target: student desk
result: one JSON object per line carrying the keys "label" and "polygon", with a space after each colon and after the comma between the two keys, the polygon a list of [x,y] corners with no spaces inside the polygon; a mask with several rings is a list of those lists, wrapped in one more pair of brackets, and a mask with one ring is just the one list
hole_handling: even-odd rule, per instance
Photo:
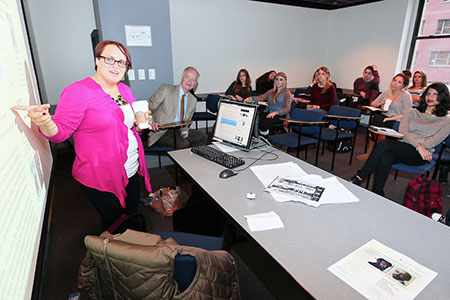
{"label": "student desk", "polygon": [[[263,191],[263,186],[249,168],[228,179],[219,179],[219,173],[225,168],[190,152],[190,148],[168,152],[170,157],[192,177],[226,213],[262,247],[309,293],[316,299],[363,299],[362,295],[326,269],[331,265],[373,239],[405,255],[438,273],[437,277],[420,293],[416,299],[446,299],[450,294],[450,228],[342,179],[338,179],[361,201],[356,203],[328,205],[323,205],[317,208],[309,207],[303,204],[290,202],[278,203],[267,193]],[[251,232],[243,215],[261,213],[275,211],[283,221],[285,228],[258,232]],[[255,165],[269,164],[292,161],[296,162],[306,173],[320,175],[325,178],[331,174],[281,151],[274,150],[279,157],[276,161],[258,161]],[[253,161],[244,157],[259,157],[261,152],[257,150],[249,152],[231,152],[232,155],[245,158],[246,164],[236,169],[241,169]],[[256,200],[247,200],[246,195],[249,191],[256,194]]]}

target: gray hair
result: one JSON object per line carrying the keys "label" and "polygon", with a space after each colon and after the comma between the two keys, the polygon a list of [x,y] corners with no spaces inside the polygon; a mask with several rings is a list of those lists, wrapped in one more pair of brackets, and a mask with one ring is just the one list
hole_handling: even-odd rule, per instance
{"label": "gray hair", "polygon": [[197,80],[200,76],[200,75],[196,68],[192,67],[193,66],[189,66],[187,67],[183,70],[182,77],[183,78],[186,73],[186,72],[190,71],[194,71],[197,75]]}

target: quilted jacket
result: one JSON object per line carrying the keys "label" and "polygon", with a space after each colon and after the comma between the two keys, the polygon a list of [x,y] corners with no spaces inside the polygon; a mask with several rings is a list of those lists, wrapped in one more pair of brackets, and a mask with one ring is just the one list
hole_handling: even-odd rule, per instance
{"label": "quilted jacket", "polygon": [[[85,244],[88,251],[80,267],[78,287],[86,291],[91,299],[99,300],[140,299],[176,299],[201,300],[205,299],[226,300],[239,300],[240,296],[236,265],[233,257],[227,251],[208,251],[203,249],[178,245],[172,238],[164,241],[157,235],[128,230],[124,234],[113,235],[105,231],[101,236],[86,236]],[[173,273],[174,259],[177,254],[194,256],[197,267],[197,272],[192,282],[187,289],[180,293],[177,284],[173,279]]]}

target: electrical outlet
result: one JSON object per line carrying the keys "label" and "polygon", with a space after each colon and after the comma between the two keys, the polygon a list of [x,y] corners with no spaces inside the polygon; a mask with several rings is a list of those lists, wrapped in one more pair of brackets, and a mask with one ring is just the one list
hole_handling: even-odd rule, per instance
{"label": "electrical outlet", "polygon": [[139,80],[144,80],[146,79],[145,74],[145,69],[138,69],[138,74]]}
{"label": "electrical outlet", "polygon": [[128,77],[128,78],[130,81],[135,80],[135,73],[133,69],[130,69],[130,71],[129,69],[127,73]]}
{"label": "electrical outlet", "polygon": [[148,76],[149,80],[155,80],[155,69],[148,69]]}

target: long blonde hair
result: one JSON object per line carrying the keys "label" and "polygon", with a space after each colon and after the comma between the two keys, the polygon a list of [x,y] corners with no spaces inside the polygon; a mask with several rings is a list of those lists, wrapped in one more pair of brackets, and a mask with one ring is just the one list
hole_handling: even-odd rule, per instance
{"label": "long blonde hair", "polygon": [[[273,92],[271,98],[271,102],[274,104],[276,101],[277,96],[282,93],[287,89],[287,77],[284,72],[279,72],[274,78],[274,87]],[[280,89],[277,88],[276,83],[276,78],[278,77],[282,77],[285,79],[284,84]]]}

